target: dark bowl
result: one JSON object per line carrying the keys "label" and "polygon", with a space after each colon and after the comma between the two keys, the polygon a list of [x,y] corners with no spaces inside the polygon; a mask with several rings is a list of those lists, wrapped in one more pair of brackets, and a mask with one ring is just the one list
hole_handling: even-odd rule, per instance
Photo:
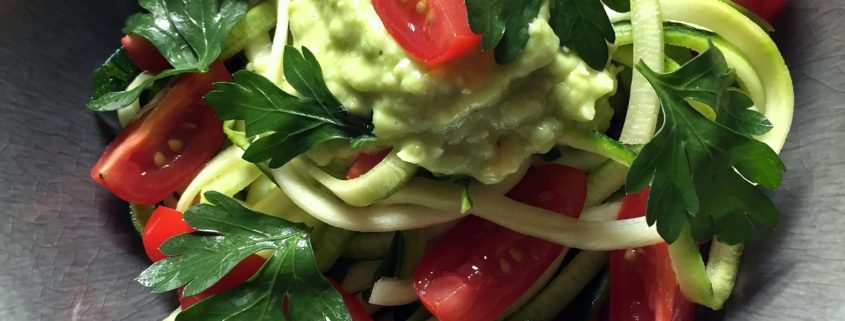
{"label": "dark bowl", "polygon": [[[0,0],[0,187],[0,320],[159,320],[176,306],[172,295],[155,296],[132,279],[149,264],[126,214],[125,205],[92,182],[87,173],[114,132],[114,119],[87,111],[84,105],[90,93],[90,72],[119,45],[120,30],[127,16],[137,10],[135,1],[77,0]],[[780,226],[749,244],[734,294],[724,312],[703,312],[705,320],[767,321],[774,320],[845,320],[845,133],[845,0],[792,0],[778,24],[776,36],[794,76],[797,100],[794,126],[782,155],[789,169],[782,188],[772,194],[783,214]]]}

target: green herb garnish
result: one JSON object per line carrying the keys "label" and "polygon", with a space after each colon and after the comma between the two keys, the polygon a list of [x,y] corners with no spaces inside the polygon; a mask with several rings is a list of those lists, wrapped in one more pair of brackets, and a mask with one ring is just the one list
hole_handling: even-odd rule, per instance
{"label": "green herb garnish", "polygon": [[[663,125],[651,142],[646,145],[633,163],[627,178],[627,192],[636,192],[652,184],[647,212],[648,224],[657,224],[658,231],[667,242],[673,243],[688,223],[698,241],[710,241],[715,235],[724,243],[735,244],[750,240],[758,226],[773,227],[778,223],[779,213],[773,203],[756,185],[772,189],[780,185],[785,166],[775,152],[767,145],[751,137],[768,131],[772,126],[765,117],[754,110],[750,99],[737,90],[730,88],[735,78],[733,70],[729,69],[722,53],[711,44],[710,48],[672,73],[658,74],[641,62],[636,67],[650,82],[662,101]],[[705,104],[717,111],[717,122],[709,120],[691,106],[690,100]]]}
{"label": "green herb garnish", "polygon": [[[549,22],[561,42],[561,46],[567,47],[573,50],[593,69],[600,70],[604,68],[608,61],[609,57],[608,42],[613,43],[615,39],[615,33],[603,6],[601,0],[553,0],[551,17]],[[623,1],[605,1],[605,3],[612,3],[617,5]]]}
{"label": "green herb garnish", "polygon": [[104,64],[95,70],[92,75],[93,85],[94,90],[93,99],[96,99],[110,92],[124,90],[141,71],[132,61],[127,54],[125,48],[120,48],[109,57]]}
{"label": "green herb garnish", "polygon": [[[503,65],[513,62],[523,50],[529,39],[528,27],[538,16],[544,2],[540,0],[467,0],[468,18],[472,31],[482,35],[482,49],[486,51],[495,49],[496,62]],[[592,69],[601,70],[607,63],[609,55],[607,42],[615,42],[615,34],[602,4],[602,0],[552,0],[550,24],[561,41],[561,45],[573,49]],[[629,0],[604,0],[604,3],[618,11],[630,11]]]}
{"label": "green herb garnish", "polygon": [[486,51],[495,49],[496,62],[502,65],[513,62],[519,55],[527,43],[529,38],[528,28],[530,23],[536,19],[544,0],[468,0],[464,3],[467,5],[470,28],[476,33],[482,35],[482,49]]}
{"label": "green herb garnish", "polygon": [[288,82],[302,97],[298,97],[284,91],[262,76],[249,71],[240,71],[234,74],[234,83],[215,83],[216,89],[208,94],[205,99],[217,112],[217,116],[224,120],[244,120],[247,137],[258,137],[245,151],[243,158],[255,164],[269,160],[269,167],[280,167],[293,158],[324,142],[337,139],[348,140],[355,146],[374,139],[372,132],[372,125],[348,113],[342,105],[331,93],[325,83],[320,66],[313,54],[304,47],[302,53],[292,47],[286,47],[284,55],[284,74]]}
{"label": "green herb garnish", "polygon": [[[176,236],[164,243],[160,249],[169,257],[152,265],[136,279],[157,293],[173,290],[185,285],[182,293],[187,296],[198,294],[212,286],[248,256],[263,250],[272,250],[273,254],[251,280],[231,291],[217,294],[194,305],[179,314],[176,320],[291,320],[295,321],[326,320],[351,320],[341,296],[328,282],[319,271],[310,240],[310,231],[305,225],[292,223],[279,218],[252,211],[237,201],[217,192],[209,192],[204,195],[210,204],[195,205],[184,214],[185,221],[201,232]],[[285,312],[284,303],[286,299],[290,308]]]}
{"label": "green herb garnish", "polygon": [[165,70],[136,88],[131,90],[109,87],[110,93],[95,93],[94,99],[88,103],[88,108],[97,111],[108,111],[120,109],[129,105],[136,100],[147,86],[159,79],[190,72],[205,72],[220,54],[229,32],[247,11],[248,5],[244,0],[202,0],[190,1],[168,0],[140,0],[139,4],[149,13],[138,13],[129,17],[123,31],[127,34],[138,34],[148,39],[171,64],[173,69]]}

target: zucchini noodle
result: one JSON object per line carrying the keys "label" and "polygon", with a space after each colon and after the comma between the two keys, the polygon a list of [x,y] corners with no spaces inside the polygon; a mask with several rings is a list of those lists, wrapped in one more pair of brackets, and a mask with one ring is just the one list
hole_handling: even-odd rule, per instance
{"label": "zucchini noodle", "polygon": [[195,204],[207,185],[218,179],[227,175],[234,169],[254,168],[254,165],[242,159],[243,151],[234,145],[222,151],[209,162],[196,176],[181,195],[176,206],[176,210],[182,212],[186,211],[189,207]]}
{"label": "zucchini noodle", "polygon": [[[456,193],[451,197],[444,197],[446,188],[440,188],[441,184],[409,185],[417,191],[406,200],[439,200],[437,205],[443,208],[429,208],[430,204],[380,204],[367,207],[352,207],[335,198],[330,192],[319,189],[301,175],[302,171],[296,160],[272,172],[280,186],[299,207],[325,223],[345,229],[362,232],[380,232],[421,228],[458,219],[464,216],[460,211],[460,201]],[[520,233],[544,239],[574,248],[593,250],[609,250],[639,247],[655,244],[663,241],[654,228],[647,225],[644,218],[639,218],[607,222],[598,222],[575,219],[508,199],[490,187],[473,184],[470,188],[470,197],[477,203],[473,209],[473,214]]]}
{"label": "zucchini noodle", "polygon": [[408,279],[389,278],[383,277],[378,280],[373,286],[368,302],[372,304],[383,306],[396,306],[408,304],[417,301],[418,298],[414,289],[412,280]]}
{"label": "zucchini noodle", "polygon": [[282,58],[285,46],[288,40],[289,14],[289,0],[276,0],[276,17],[277,17],[275,33],[273,39],[270,57],[270,65],[262,75],[274,83],[278,85],[283,82],[283,64],[282,66],[283,60]]}
{"label": "zucchini noodle", "polygon": [[278,169],[271,170],[276,180],[287,195],[301,208],[323,222],[337,227],[360,232],[383,232],[419,228],[454,220],[464,216],[458,211],[446,211],[433,209],[417,205],[403,204],[375,205],[367,207],[352,207],[335,198],[331,193],[318,188],[306,178],[301,175],[294,161]]}
{"label": "zucchini noodle", "polygon": [[[139,99],[137,99],[128,106],[122,109],[117,110],[118,120],[121,126],[125,128],[132,120],[134,120],[141,111]],[[126,90],[130,90],[142,85],[153,76],[145,72],[141,72],[127,87]]]}
{"label": "zucchini noodle", "polygon": [[[634,61],[642,61],[655,71],[661,73],[664,69],[663,19],[661,15],[661,8],[657,0],[631,0],[631,15],[633,39],[633,50]],[[627,115],[620,138],[621,143],[638,145],[648,143],[656,130],[660,103],[656,93],[644,76],[634,69],[630,92],[630,98]]]}
{"label": "zucchini noodle", "polygon": [[274,1],[262,1],[262,2],[251,8],[232,30],[224,43],[223,49],[220,55],[220,60],[226,60],[249,47],[256,37],[266,36],[267,32],[276,26],[276,15]]}
{"label": "zucchini noodle", "polygon": [[477,202],[472,212],[478,216],[520,233],[544,239],[573,248],[589,250],[609,250],[633,248],[656,244],[663,241],[655,229],[648,226],[644,217],[615,221],[603,222],[580,220],[511,200],[490,190],[484,186],[472,185],[470,189],[470,195]]}
{"label": "zucchini noodle", "polygon": [[299,160],[298,165],[304,172],[319,182],[346,203],[353,206],[368,206],[391,195],[398,188],[405,184],[415,174],[417,167],[400,159],[394,150],[383,160],[368,172],[356,178],[344,180],[338,179],[321,170],[313,163],[304,159]]}
{"label": "zucchini noodle", "polygon": [[[722,52],[729,66],[734,69],[741,85],[748,93],[757,106],[765,106],[766,97],[762,82],[754,68],[744,54],[740,52],[738,48],[718,35],[707,31],[696,29],[687,25],[673,22],[666,22],[664,32],[664,37],[666,44],[690,49],[699,52],[705,51],[711,42]],[[613,26],[617,37],[616,46],[628,46],[633,41],[630,24],[626,22],[618,22]],[[628,64],[633,65],[633,60]]]}

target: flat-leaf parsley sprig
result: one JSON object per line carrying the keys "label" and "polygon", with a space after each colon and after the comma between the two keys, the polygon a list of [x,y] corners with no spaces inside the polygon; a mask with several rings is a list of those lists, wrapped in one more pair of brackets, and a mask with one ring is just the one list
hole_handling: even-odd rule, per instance
{"label": "flat-leaf parsley sprig", "polygon": [[[609,56],[608,43],[615,42],[615,33],[602,4],[603,2],[616,11],[630,11],[630,4],[628,0],[552,0],[551,5],[551,15],[549,23],[560,40],[562,46],[572,49],[593,69],[600,70],[607,64]],[[529,26],[538,16],[544,1],[540,0],[466,0],[470,25],[473,32],[482,35],[482,50],[494,50],[497,63],[504,65],[513,62],[523,50],[529,39]]]}
{"label": "flat-leaf parsley sprig", "polygon": [[293,158],[307,151],[318,144],[331,140],[348,140],[354,145],[375,139],[372,133],[372,124],[349,113],[328,89],[322,74],[322,69],[313,54],[305,47],[301,52],[293,47],[287,46],[284,53],[284,74],[288,82],[301,96],[296,96],[286,92],[262,76],[245,70],[234,73],[234,83],[215,83],[215,89],[204,98],[217,112],[217,116],[224,120],[244,120],[247,137],[256,137],[246,150],[243,158],[255,164],[269,160],[269,167],[280,167]]}
{"label": "flat-leaf parsley sprig", "polygon": [[108,111],[120,109],[129,105],[139,97],[145,88],[157,80],[189,72],[205,72],[212,63],[217,59],[230,32],[246,13],[248,6],[247,1],[237,0],[195,0],[191,1],[173,0],[140,0],[139,4],[149,13],[138,13],[129,17],[123,30],[127,34],[136,34],[148,39],[173,67],[160,73],[131,90],[123,90],[103,85],[102,79],[95,78],[95,90],[109,89],[111,92],[96,92],[94,97],[88,104],[89,109],[96,111]]}
{"label": "flat-leaf parsley sprig", "polygon": [[[168,240],[160,248],[168,258],[155,263],[142,273],[137,280],[157,293],[173,290],[183,286],[183,295],[189,296],[198,294],[212,286],[248,256],[263,250],[273,250],[272,254],[252,279],[233,290],[215,295],[195,304],[178,315],[177,320],[183,321],[204,320],[281,320],[304,321],[317,320],[350,321],[351,319],[341,296],[320,273],[310,240],[310,231],[305,225],[292,223],[279,218],[252,211],[237,201],[217,192],[209,192],[204,195],[210,204],[196,205],[185,212],[184,218],[187,223],[201,232],[179,235]],[[290,308],[286,312],[283,304],[286,299]]]}
{"label": "flat-leaf parsley sprig", "polygon": [[[779,213],[773,203],[757,186],[775,189],[780,185],[785,167],[777,154],[767,145],[750,136],[766,133],[772,126],[766,118],[754,109],[751,100],[738,90],[730,88],[735,78],[720,50],[711,44],[710,48],[672,73],[658,74],[640,61],[636,67],[652,85],[662,102],[663,125],[634,161],[627,177],[626,190],[634,193],[652,184],[647,209],[647,222],[657,225],[658,231],[667,242],[674,243],[685,226],[689,225],[697,241],[709,241],[716,235],[721,242],[736,244],[750,240],[759,226],[772,227],[778,223]],[[691,100],[711,106],[717,113],[716,122],[709,120],[690,105]]]}

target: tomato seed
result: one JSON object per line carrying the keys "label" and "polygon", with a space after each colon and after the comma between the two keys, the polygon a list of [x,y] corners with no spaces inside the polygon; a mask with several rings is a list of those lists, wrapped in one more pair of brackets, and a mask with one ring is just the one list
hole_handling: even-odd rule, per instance
{"label": "tomato seed", "polygon": [[162,167],[167,164],[166,163],[167,160],[165,155],[164,154],[160,152],[156,152],[156,153],[153,158],[154,164],[158,167]]}
{"label": "tomato seed", "polygon": [[426,0],[422,0],[418,2],[417,3],[415,7],[415,8],[418,14],[423,14],[426,12],[427,6]]}
{"label": "tomato seed", "polygon": [[179,152],[183,149],[184,145],[184,141],[177,139],[169,139],[167,143],[169,148],[172,152]]}
{"label": "tomato seed", "polygon": [[512,267],[510,263],[506,260],[504,258],[500,260],[500,268],[503,272],[507,273],[511,271]]}
{"label": "tomato seed", "polygon": [[637,256],[636,249],[629,249],[625,251],[624,256],[625,261],[629,262],[633,262],[636,260]]}
{"label": "tomato seed", "polygon": [[510,255],[516,262],[520,262],[523,260],[524,256],[524,255],[521,251],[517,249],[512,248],[508,250],[508,251]]}

